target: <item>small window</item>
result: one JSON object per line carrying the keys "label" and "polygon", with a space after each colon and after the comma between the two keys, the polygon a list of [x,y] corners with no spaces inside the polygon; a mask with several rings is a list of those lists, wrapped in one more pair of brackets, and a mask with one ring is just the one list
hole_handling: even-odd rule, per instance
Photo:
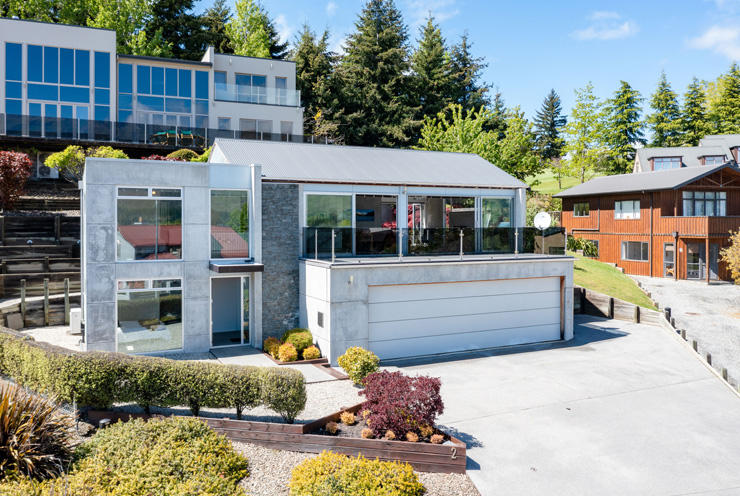
{"label": "small window", "polygon": [[718,155],[714,156],[708,156],[704,157],[704,164],[707,165],[721,165],[725,163],[726,162],[725,157],[724,155]]}
{"label": "small window", "polygon": [[589,209],[590,207],[589,202],[579,202],[575,203],[573,209],[575,217],[589,217]]}
{"label": "small window", "polygon": [[249,256],[248,244],[249,240],[249,216],[248,191],[236,190],[212,190],[210,207],[211,225],[211,258],[245,258]]}
{"label": "small window", "polygon": [[182,332],[183,334],[182,289],[180,279],[156,280],[118,281],[118,290],[116,296],[117,327],[116,331],[117,351],[125,353],[140,353],[182,349],[183,343]]}
{"label": "small window", "polygon": [[59,49],[55,47],[44,47],[44,82],[49,83],[58,83],[59,68],[58,64],[59,60]]}
{"label": "small window", "polygon": [[137,93],[142,94],[151,94],[151,84],[150,80],[151,76],[151,71],[149,66],[137,66]]}
{"label": "small window", "polygon": [[178,96],[178,80],[179,78],[177,69],[173,68],[167,68],[165,72],[165,94],[168,96]]}
{"label": "small window", "polygon": [[75,84],[78,86],[89,86],[90,82],[90,52],[86,50],[75,50]]}
{"label": "small window", "polygon": [[107,52],[96,52],[94,53],[95,67],[95,87],[100,88],[110,88],[110,54]]}
{"label": "small window", "polygon": [[62,48],[60,51],[60,84],[74,85],[74,50]]}
{"label": "small window", "polygon": [[647,242],[631,241],[623,241],[621,247],[621,259],[629,261],[649,261],[649,247]]}
{"label": "small window", "polygon": [[14,43],[6,43],[6,57],[5,64],[6,80],[17,81],[22,81],[22,45]]}
{"label": "small window", "polygon": [[160,67],[151,67],[151,90],[152,94],[159,95],[164,95],[164,68]]}
{"label": "small window", "polygon": [[231,118],[219,117],[218,120],[218,129],[221,130],[230,130],[231,128]]}
{"label": "small window", "polygon": [[682,215],[687,217],[694,216],[726,216],[726,192],[717,192],[711,191],[707,192],[691,191],[684,191],[682,194]]}
{"label": "small window", "polygon": [[654,157],[653,160],[653,170],[657,171],[662,170],[680,168],[682,163],[681,157]]}
{"label": "small window", "polygon": [[640,219],[640,200],[625,200],[623,201],[615,201],[614,216],[615,219],[629,220],[630,219]]}

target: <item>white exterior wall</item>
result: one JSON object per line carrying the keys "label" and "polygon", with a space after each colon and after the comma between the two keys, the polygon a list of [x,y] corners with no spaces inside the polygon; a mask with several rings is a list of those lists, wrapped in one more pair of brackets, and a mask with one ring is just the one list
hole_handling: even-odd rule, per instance
{"label": "white exterior wall", "polygon": [[[116,32],[109,30],[39,22],[0,18],[0,113],[5,113],[5,53],[5,42],[49,46],[61,48],[82,49],[90,51],[90,116],[93,116],[94,97],[95,51],[110,53],[110,98],[111,116],[116,110],[117,81],[116,62]],[[27,113],[27,51],[25,45],[22,54],[23,59],[22,76],[24,81],[23,88],[23,112]]]}
{"label": "white exterior wall", "polygon": [[[369,295],[371,286],[390,285],[519,280],[533,278],[563,278],[563,333],[565,341],[573,338],[573,258],[564,256],[556,257],[521,256],[495,259],[448,262],[368,263],[362,264],[332,264],[324,261],[302,260],[300,264],[300,326],[310,329],[323,354],[335,366],[338,358],[351,346],[360,346],[367,349],[370,345],[369,312]],[[318,312],[323,312],[324,327],[318,325]]]}
{"label": "white exterior wall", "polygon": [[296,87],[296,67],[294,62],[289,61],[240,56],[207,52],[203,60],[213,62],[212,72],[210,78],[211,103],[213,107],[210,117],[210,128],[217,128],[218,118],[223,117],[231,118],[231,125],[233,130],[239,130],[239,119],[271,120],[273,124],[273,133],[280,133],[280,121],[289,121],[293,123],[293,135],[303,135],[303,109],[298,107],[217,101],[213,100],[215,88],[213,71],[226,71],[227,85],[235,85],[235,74],[248,74],[263,75],[267,77],[267,88],[275,88],[275,77],[283,77],[287,79],[287,91],[294,91]]}

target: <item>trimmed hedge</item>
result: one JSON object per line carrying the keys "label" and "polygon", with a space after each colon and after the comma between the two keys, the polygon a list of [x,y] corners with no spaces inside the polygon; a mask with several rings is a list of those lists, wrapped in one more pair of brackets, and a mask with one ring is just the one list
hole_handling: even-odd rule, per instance
{"label": "trimmed hedge", "polygon": [[53,395],[61,401],[96,408],[109,408],[115,403],[137,403],[148,413],[151,406],[167,407],[177,405],[187,405],[196,416],[202,407],[213,408],[235,408],[239,419],[243,410],[263,404],[291,423],[304,408],[306,400],[305,379],[299,371],[292,369],[245,367],[208,362],[182,361],[153,357],[139,357],[118,353],[78,352],[35,341],[29,337],[8,329],[0,328],[0,374],[10,377],[20,385],[39,392]]}

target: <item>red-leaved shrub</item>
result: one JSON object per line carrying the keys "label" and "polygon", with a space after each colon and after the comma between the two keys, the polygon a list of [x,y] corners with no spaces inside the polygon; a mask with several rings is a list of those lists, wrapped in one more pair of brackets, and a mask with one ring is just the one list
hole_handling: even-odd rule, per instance
{"label": "red-leaved shrub", "polygon": [[444,407],[440,392],[441,383],[440,379],[425,376],[411,377],[398,372],[381,371],[368,375],[364,380],[365,388],[360,394],[364,394],[367,400],[361,408],[369,410],[368,423],[376,437],[382,437],[389,429],[399,438],[405,437],[407,432],[418,431],[422,426],[434,425],[436,417],[443,412]]}
{"label": "red-leaved shrub", "polygon": [[23,192],[27,180],[31,173],[32,164],[27,154],[8,151],[0,151],[0,203],[5,210],[11,209],[16,201]]}
{"label": "red-leaved shrub", "polygon": [[165,156],[154,154],[155,155],[145,156],[147,157],[142,157],[142,160],[149,160],[170,161],[186,161],[185,159],[177,157],[173,157]]}

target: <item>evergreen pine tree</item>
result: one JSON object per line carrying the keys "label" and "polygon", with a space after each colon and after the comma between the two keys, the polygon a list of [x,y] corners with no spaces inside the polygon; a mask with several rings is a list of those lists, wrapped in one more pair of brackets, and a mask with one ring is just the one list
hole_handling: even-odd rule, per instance
{"label": "evergreen pine tree", "polygon": [[652,133],[652,140],[651,145],[660,147],[669,146],[675,146],[679,145],[681,141],[680,134],[681,125],[680,120],[680,111],[676,93],[671,88],[670,84],[667,80],[664,70],[660,77],[656,91],[651,97],[650,101],[650,105],[654,112],[647,117],[647,122]]}
{"label": "evergreen pine tree", "polygon": [[721,77],[721,88],[719,96],[712,107],[710,112],[712,121],[714,125],[714,132],[718,134],[740,133],[740,67],[734,62],[727,73]]}
{"label": "evergreen pine tree", "polygon": [[264,20],[270,44],[269,49],[270,57],[274,59],[282,60],[288,57],[290,51],[289,49],[289,41],[281,42],[279,33],[273,21],[267,12],[263,10],[264,16]]}
{"label": "evergreen pine tree", "polygon": [[641,106],[642,98],[639,92],[631,87],[626,81],[621,81],[619,87],[612,98],[607,102],[606,109],[605,135],[607,144],[612,153],[610,172],[614,174],[620,174],[629,172],[635,160],[635,145],[640,144],[644,145],[646,142],[643,131],[643,123],[640,118],[642,113]]}
{"label": "evergreen pine tree", "polygon": [[231,12],[225,0],[216,0],[211,7],[206,10],[200,17],[201,30],[197,35],[197,40],[201,57],[209,45],[213,47],[217,53],[233,53],[233,49],[230,44],[226,31],[226,26],[231,17]]}
{"label": "evergreen pine tree", "polygon": [[451,88],[450,59],[445,47],[445,41],[441,33],[439,25],[435,24],[434,19],[430,15],[424,27],[420,28],[421,37],[417,49],[413,54],[411,66],[413,77],[413,86],[415,103],[420,105],[418,119],[422,120],[425,116],[434,117],[452,102]]}
{"label": "evergreen pine tree", "polygon": [[199,16],[193,14],[194,0],[156,0],[151,3],[151,15],[146,26],[147,33],[154,33],[160,30],[164,41],[170,44],[172,57],[181,59],[200,60],[203,55],[199,41],[199,34],[201,27]]}
{"label": "evergreen pine tree", "polygon": [[566,118],[562,113],[561,101],[559,95],[552,88],[550,93],[545,97],[541,109],[536,112],[534,123],[534,130],[536,138],[535,149],[538,155],[542,160],[547,161],[561,157],[564,142],[561,135],[562,129],[566,123]]}
{"label": "evergreen pine tree", "polygon": [[356,31],[347,37],[345,54],[338,68],[341,89],[336,119],[346,144],[374,146],[398,146],[405,145],[414,126],[413,116],[416,110],[412,105],[410,95],[408,39],[407,29],[403,22],[401,14],[392,0],[368,0],[356,21]]}
{"label": "evergreen pine tree", "polygon": [[329,32],[325,31],[319,39],[306,23],[291,53],[291,58],[296,64],[296,81],[297,87],[301,92],[301,99],[304,110],[304,132],[307,136],[316,134],[316,121],[322,116],[326,118],[328,103],[331,94],[329,90],[333,77],[332,73],[333,67],[333,56],[328,50]]}
{"label": "evergreen pine tree", "polygon": [[703,137],[711,132],[711,125],[707,114],[706,93],[703,85],[695,76],[688,86],[684,98],[684,102],[681,111],[681,115],[682,137],[684,145],[697,146],[699,142]]}
{"label": "evergreen pine tree", "polygon": [[460,42],[452,47],[451,52],[452,91],[453,101],[461,105],[464,111],[476,110],[491,103],[488,95],[489,87],[481,82],[481,73],[487,66],[482,57],[474,57],[471,52],[472,44],[469,42],[467,32],[461,38]]}

